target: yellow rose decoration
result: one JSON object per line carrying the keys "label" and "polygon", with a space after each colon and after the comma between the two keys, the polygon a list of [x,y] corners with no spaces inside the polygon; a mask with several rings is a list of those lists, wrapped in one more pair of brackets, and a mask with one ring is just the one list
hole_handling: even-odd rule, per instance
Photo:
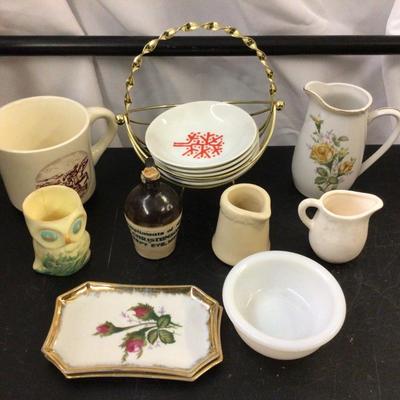
{"label": "yellow rose decoration", "polygon": [[335,150],[331,145],[324,143],[322,144],[314,144],[311,149],[311,151],[310,158],[316,161],[321,164],[327,164],[332,161],[332,160],[335,155]]}
{"label": "yellow rose decoration", "polygon": [[339,136],[331,130],[321,131],[322,126],[324,122],[320,115],[309,115],[314,124],[315,128],[311,135],[313,142],[310,146],[310,153],[309,157],[319,166],[315,169],[316,175],[314,179],[314,183],[320,192],[337,189],[343,181],[343,176],[348,175],[352,172],[356,159],[352,157],[344,162],[344,160],[350,153],[349,148],[343,143],[349,141],[349,137],[344,135]]}
{"label": "yellow rose decoration", "polygon": [[342,175],[349,174],[352,170],[354,163],[354,161],[344,161],[343,163],[339,165],[339,174]]}

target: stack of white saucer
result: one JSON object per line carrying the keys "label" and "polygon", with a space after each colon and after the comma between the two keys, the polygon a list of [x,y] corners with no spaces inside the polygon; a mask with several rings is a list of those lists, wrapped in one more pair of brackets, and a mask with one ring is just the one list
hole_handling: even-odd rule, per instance
{"label": "stack of white saucer", "polygon": [[236,106],[222,102],[210,101],[198,101],[177,106],[161,114],[152,121],[147,130],[145,139],[146,145],[152,157],[164,176],[178,185],[197,187],[205,187],[221,185],[232,181],[242,174],[244,166],[259,152],[259,139],[258,130],[254,120],[247,112]]}

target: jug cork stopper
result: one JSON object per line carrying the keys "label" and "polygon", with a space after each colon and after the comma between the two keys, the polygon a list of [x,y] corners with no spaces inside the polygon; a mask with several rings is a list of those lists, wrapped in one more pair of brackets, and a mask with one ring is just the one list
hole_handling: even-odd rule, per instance
{"label": "jug cork stopper", "polygon": [[141,173],[141,179],[143,183],[148,182],[155,181],[159,179],[160,179],[160,173],[158,169],[156,167],[153,158],[150,157],[146,159],[145,166]]}

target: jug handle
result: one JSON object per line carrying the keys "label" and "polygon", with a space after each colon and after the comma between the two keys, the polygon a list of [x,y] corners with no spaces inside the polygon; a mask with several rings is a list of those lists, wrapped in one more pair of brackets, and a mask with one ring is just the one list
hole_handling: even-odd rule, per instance
{"label": "jug handle", "polygon": [[391,116],[395,117],[396,121],[396,125],[394,129],[387,139],[375,153],[374,153],[362,163],[359,174],[360,175],[364,172],[385,153],[392,145],[396,140],[400,133],[400,111],[392,108],[388,108],[380,108],[373,111],[368,115],[368,123],[372,122],[375,119],[382,116]]}
{"label": "jug handle", "polygon": [[308,198],[306,199],[305,199],[301,202],[300,203],[298,207],[298,214],[301,221],[310,229],[313,222],[313,219],[308,217],[307,213],[306,212],[308,208],[313,207],[319,209],[320,207],[320,200],[312,198]]}

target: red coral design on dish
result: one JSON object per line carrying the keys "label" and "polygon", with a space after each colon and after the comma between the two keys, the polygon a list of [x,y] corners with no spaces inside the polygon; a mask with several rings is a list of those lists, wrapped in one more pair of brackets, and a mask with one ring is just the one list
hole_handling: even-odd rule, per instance
{"label": "red coral design on dish", "polygon": [[189,156],[198,159],[205,158],[209,158],[217,156],[221,154],[223,150],[224,143],[222,134],[219,135],[208,131],[207,133],[203,134],[200,132],[192,132],[188,134],[185,142],[174,142],[173,145],[175,147],[183,147],[187,149],[181,156]]}

